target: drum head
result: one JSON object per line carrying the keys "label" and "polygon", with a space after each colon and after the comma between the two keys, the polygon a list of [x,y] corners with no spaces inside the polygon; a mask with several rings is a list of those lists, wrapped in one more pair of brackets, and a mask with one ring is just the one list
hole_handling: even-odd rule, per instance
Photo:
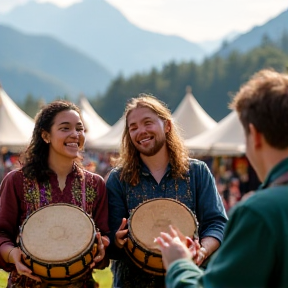
{"label": "drum head", "polygon": [[94,241],[95,234],[94,231],[94,224],[86,213],[81,209],[75,206],[66,204],[60,205],[58,204],[45,206],[32,213],[23,224],[21,238],[23,248],[31,255],[38,260],[51,263],[67,261],[80,254],[91,245],[91,241]]}
{"label": "drum head", "polygon": [[139,205],[133,212],[130,219],[130,232],[135,241],[141,246],[155,253],[160,253],[156,243],[154,243],[154,239],[160,235],[160,232],[169,232],[169,225],[172,225],[176,227],[186,236],[192,237],[197,228],[197,224],[196,219],[191,210],[185,205],[173,199],[167,198],[157,198],[145,202]]}

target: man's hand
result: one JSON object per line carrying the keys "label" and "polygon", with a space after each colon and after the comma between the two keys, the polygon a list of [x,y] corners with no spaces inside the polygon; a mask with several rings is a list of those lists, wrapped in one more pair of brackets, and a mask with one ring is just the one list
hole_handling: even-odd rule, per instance
{"label": "man's hand", "polygon": [[174,228],[171,226],[169,226],[170,232],[168,233],[161,232],[159,237],[155,238],[155,242],[159,244],[159,248],[162,252],[162,256],[163,264],[166,270],[174,261],[175,261],[179,259],[186,259],[184,258],[191,260],[195,254],[195,249],[193,245],[193,240],[190,238],[189,243],[191,239],[191,245],[188,249],[187,244],[188,243],[187,238],[180,233],[178,234],[179,230]]}
{"label": "man's hand", "polygon": [[115,235],[115,245],[119,248],[123,248],[125,244],[127,241],[127,237],[128,229],[125,229],[125,228],[127,224],[127,219],[125,218],[123,218],[120,226]]}

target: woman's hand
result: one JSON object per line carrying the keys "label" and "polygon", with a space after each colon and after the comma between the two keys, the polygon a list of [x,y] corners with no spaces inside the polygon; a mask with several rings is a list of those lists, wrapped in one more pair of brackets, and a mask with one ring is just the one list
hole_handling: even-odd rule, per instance
{"label": "woman's hand", "polygon": [[99,268],[98,265],[99,267],[98,263],[104,259],[105,255],[105,250],[108,246],[110,243],[109,238],[106,236],[101,236],[101,233],[99,232],[96,233],[97,243],[98,241],[97,248],[97,252],[98,252],[94,259],[93,258],[93,263],[90,264],[90,268]]}
{"label": "woman's hand", "polygon": [[32,275],[32,270],[29,269],[26,265],[22,263],[21,258],[22,260],[22,256],[25,257],[25,256],[22,252],[18,247],[14,247],[14,249],[13,247],[10,253],[9,251],[9,260],[8,258],[9,263],[14,263],[15,265],[15,267],[19,275],[24,275],[38,282],[42,282],[41,278],[33,274]]}

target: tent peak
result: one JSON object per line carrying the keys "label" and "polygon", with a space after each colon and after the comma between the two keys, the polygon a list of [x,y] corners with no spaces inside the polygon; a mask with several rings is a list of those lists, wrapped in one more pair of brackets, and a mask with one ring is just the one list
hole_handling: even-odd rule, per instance
{"label": "tent peak", "polygon": [[186,94],[192,94],[192,87],[189,85],[187,85],[186,88]]}

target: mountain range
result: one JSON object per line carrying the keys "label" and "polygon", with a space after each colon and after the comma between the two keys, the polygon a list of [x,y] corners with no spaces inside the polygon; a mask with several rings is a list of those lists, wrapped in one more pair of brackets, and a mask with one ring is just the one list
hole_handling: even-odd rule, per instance
{"label": "mountain range", "polygon": [[199,61],[205,56],[205,52],[198,44],[192,43],[177,36],[169,36],[146,31],[137,27],[129,22],[122,13],[104,0],[83,0],[83,1],[70,6],[66,8],[60,8],[50,3],[39,3],[31,1],[24,5],[17,7],[8,13],[1,15],[0,19],[0,23],[13,26],[23,32],[37,34],[49,35],[75,48],[103,65],[115,75],[122,73],[126,76],[136,72],[148,71],[153,67],[161,68],[163,64],[173,60],[177,62],[191,60]]}
{"label": "mountain range", "polygon": [[53,100],[57,96],[62,97],[68,94],[72,99],[81,93],[92,96],[97,91],[99,92],[104,90],[112,79],[112,74],[106,69],[94,60],[51,37],[45,36],[41,36],[27,35],[9,27],[0,25],[0,38],[2,43],[0,46],[0,80],[4,88],[7,86],[10,94],[15,95],[24,96],[30,93],[37,97],[41,97],[49,101]]}
{"label": "mountain range", "polygon": [[281,14],[265,23],[265,24],[261,26],[257,26],[252,29],[247,33],[240,35],[219,50],[216,54],[222,57],[228,56],[231,52],[236,50],[241,53],[245,53],[254,48],[260,46],[266,36],[270,41],[277,43],[280,40],[284,33],[288,34],[288,9]]}
{"label": "mountain range", "polygon": [[[39,3],[31,1],[4,14],[0,14],[0,82],[9,95],[17,102],[21,102],[29,93],[36,97],[42,97],[47,101],[67,95],[74,100],[81,94],[88,96],[96,96],[106,90],[114,77],[120,74],[128,77],[134,73],[148,72],[153,68],[161,69],[162,65],[172,62],[193,61],[200,64],[203,59],[208,56],[207,45],[211,46],[211,43],[192,43],[179,37],[164,35],[143,30],[130,23],[119,11],[104,0],[84,0],[66,8],[61,8],[49,3]],[[256,27],[247,33],[241,35],[234,33],[227,37],[227,41],[216,54],[224,57],[234,50],[245,52],[259,45],[265,35],[274,40],[279,39],[284,32],[288,30],[288,10],[260,27]],[[219,41],[214,44],[219,46]]]}

